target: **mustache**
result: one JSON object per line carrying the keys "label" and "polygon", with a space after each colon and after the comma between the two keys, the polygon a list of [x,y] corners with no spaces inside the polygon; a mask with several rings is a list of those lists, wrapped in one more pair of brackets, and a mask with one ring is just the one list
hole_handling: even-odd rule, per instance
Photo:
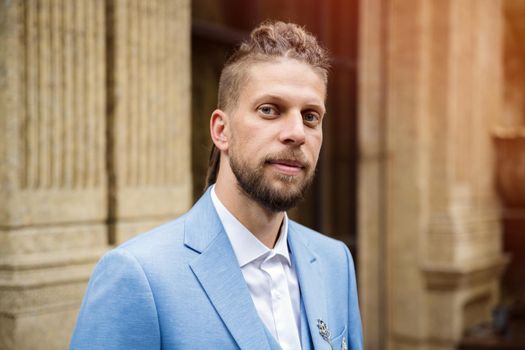
{"label": "mustache", "polygon": [[273,162],[284,161],[294,163],[306,169],[310,168],[310,164],[307,160],[303,152],[299,150],[286,150],[280,152],[269,154],[264,158],[264,163],[269,163]]}

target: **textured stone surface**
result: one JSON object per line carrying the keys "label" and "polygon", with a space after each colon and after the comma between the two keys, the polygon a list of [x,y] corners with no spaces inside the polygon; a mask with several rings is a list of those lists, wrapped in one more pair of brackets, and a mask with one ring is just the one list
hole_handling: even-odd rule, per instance
{"label": "textured stone surface", "polygon": [[7,84],[1,93],[4,101],[0,118],[6,119],[1,142],[5,151],[5,166],[0,169],[4,183],[2,195],[4,205],[0,206],[0,224],[5,227],[27,225],[100,220],[107,214],[106,198],[105,151],[105,125],[104,2],[100,0],[90,1],[60,1],[40,0],[4,2],[2,14],[7,17],[2,32],[5,37],[3,43],[7,49],[2,51],[2,60],[7,76]]}
{"label": "textured stone surface", "polygon": [[186,210],[191,205],[190,140],[189,1],[52,0],[0,1],[0,190],[0,349],[67,349],[71,334],[88,279],[97,260],[113,243],[122,241],[137,233],[173,218]]}
{"label": "textured stone surface", "polygon": [[112,192],[113,207],[110,220],[115,223],[112,240],[119,243],[129,237],[129,230],[122,238],[120,226],[129,221],[133,226],[139,221],[145,221],[145,226],[151,221],[178,215],[191,206],[192,196],[190,138],[190,33],[189,0],[171,1],[134,1],[114,1],[109,14],[113,30],[113,40],[108,55],[112,66],[110,91],[112,111],[109,117],[113,120],[111,132],[113,136],[111,151],[113,155]]}
{"label": "textured stone surface", "polygon": [[12,257],[6,256],[0,264],[0,348],[8,350],[31,349],[67,349],[69,341],[81,300],[85,292],[86,282],[90,275],[94,265],[104,251],[79,251],[71,250],[70,252],[56,253],[40,255],[35,254]]}
{"label": "textured stone surface", "polygon": [[83,249],[105,247],[107,244],[107,228],[105,224],[86,224],[82,225],[74,224],[68,225],[59,225],[55,226],[12,228],[0,229],[0,257],[7,255],[24,255],[49,252],[79,250]]}
{"label": "textured stone surface", "polygon": [[502,96],[502,2],[496,1],[393,0],[387,3],[379,1],[368,2],[362,9],[361,37],[361,125],[360,254],[360,289],[366,341],[373,344],[372,348],[382,348],[377,339],[386,338],[391,349],[453,349],[465,328],[489,318],[491,309],[498,300],[498,281],[506,262],[501,253],[499,211],[493,184],[493,152],[490,133],[503,109]]}
{"label": "textured stone surface", "polygon": [[384,349],[387,319],[386,276],[384,217],[385,213],[384,182],[385,167],[384,138],[385,127],[383,114],[385,77],[381,68],[384,57],[384,48],[381,15],[385,3],[380,0],[371,0],[360,3],[360,42],[359,92],[359,141],[358,212],[358,270],[358,285],[365,343],[368,349]]}
{"label": "textured stone surface", "polygon": [[74,326],[79,305],[74,305],[74,307],[69,306],[40,313],[33,313],[21,315],[14,319],[0,315],[0,329],[7,329],[8,337],[0,337],[0,348],[8,350],[14,349],[19,350],[47,349],[60,350],[68,349],[69,340]]}

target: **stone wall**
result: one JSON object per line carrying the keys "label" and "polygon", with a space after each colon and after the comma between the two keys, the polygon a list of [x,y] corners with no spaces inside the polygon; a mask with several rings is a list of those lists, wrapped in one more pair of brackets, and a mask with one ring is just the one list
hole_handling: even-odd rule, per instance
{"label": "stone wall", "polygon": [[454,349],[466,328],[490,318],[490,314],[499,297],[499,278],[506,261],[501,252],[499,210],[493,183],[493,153],[491,135],[502,109],[502,5],[501,1],[405,0],[366,1],[361,10],[360,144],[361,148],[360,183],[360,266],[360,288],[367,349]]}
{"label": "stone wall", "polygon": [[130,1],[78,0],[13,0],[0,3],[0,349],[66,349],[84,290],[94,264],[106,249],[147,228],[178,215],[191,205],[189,105],[190,101],[189,36],[189,2],[185,0]]}
{"label": "stone wall", "polygon": [[110,220],[112,224],[110,236],[113,243],[120,243],[138,232],[174,218],[187,210],[192,201],[191,154],[190,150],[191,124],[190,113],[191,93],[189,0],[179,0],[146,1],[138,0],[130,1],[118,0],[108,10],[112,25],[108,49],[109,73],[110,119],[113,124],[110,151],[110,187],[114,189],[110,194]]}

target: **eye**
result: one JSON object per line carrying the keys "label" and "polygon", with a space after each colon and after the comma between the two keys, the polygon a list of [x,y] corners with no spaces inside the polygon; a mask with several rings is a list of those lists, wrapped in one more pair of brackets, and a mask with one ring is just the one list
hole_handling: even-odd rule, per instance
{"label": "eye", "polygon": [[320,115],[318,113],[310,111],[308,111],[303,113],[303,119],[306,124],[312,127],[316,126],[320,123],[321,119]]}
{"label": "eye", "polygon": [[276,107],[272,105],[268,104],[265,104],[258,107],[257,110],[265,116],[275,116],[279,114],[279,113]]}

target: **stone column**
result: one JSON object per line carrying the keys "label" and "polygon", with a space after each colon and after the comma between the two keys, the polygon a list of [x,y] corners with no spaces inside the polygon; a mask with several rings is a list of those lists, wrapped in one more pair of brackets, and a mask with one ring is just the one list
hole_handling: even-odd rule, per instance
{"label": "stone column", "polygon": [[105,35],[104,0],[14,0],[1,2],[0,7],[0,303],[0,349],[59,349],[67,346],[82,295],[93,265],[107,246],[107,184],[105,170]]}
{"label": "stone column", "polygon": [[422,71],[426,84],[433,86],[425,91],[423,114],[427,116],[425,149],[427,156],[421,167],[428,177],[426,230],[427,234],[424,241],[423,269],[426,285],[428,336],[434,348],[450,349],[468,327],[491,319],[492,309],[499,300],[500,275],[505,264],[502,254],[499,206],[495,195],[494,166],[494,155],[491,135],[503,110],[502,39],[503,10],[501,1],[455,1],[433,2],[427,9],[428,26],[425,30],[425,67]]}
{"label": "stone column", "polygon": [[386,342],[387,310],[386,255],[385,208],[385,176],[386,172],[385,139],[385,109],[386,87],[385,64],[386,57],[384,21],[385,3],[381,0],[367,0],[360,3],[359,28],[359,85],[358,124],[359,128],[358,209],[358,287],[365,344],[366,349],[384,349]]}
{"label": "stone column", "polygon": [[[361,253],[373,266],[362,266],[361,295],[373,294],[365,299],[364,320],[372,318],[372,333],[366,332],[367,337],[377,334],[387,340],[387,347],[393,349],[454,349],[465,328],[490,318],[491,309],[498,300],[498,289],[500,273],[505,261],[501,253],[498,205],[493,187],[493,156],[491,133],[498,115],[502,112],[501,2],[497,0],[389,0],[367,5],[362,24],[370,26],[361,34],[364,41],[371,37],[380,47],[369,46],[362,54],[361,61],[377,69],[378,74],[367,68],[361,82],[363,111],[373,111],[370,115],[360,115],[363,120],[362,138],[362,175],[366,169],[373,177],[361,180],[365,188],[360,190],[362,207],[362,229],[374,235],[367,237],[360,231],[365,250]],[[375,286],[383,287],[387,308],[382,310]],[[386,154],[386,166],[383,179],[377,178],[381,163],[380,154]],[[379,186],[379,208],[372,205],[376,191],[371,186]],[[379,89],[382,98],[377,97],[372,89]],[[381,316],[387,321],[381,332]],[[376,216],[380,223],[370,222]],[[380,110],[372,104],[380,102]]]}
{"label": "stone column", "polygon": [[108,247],[160,222],[176,217],[191,206],[190,139],[190,89],[189,0],[142,0],[13,0],[0,3],[0,349],[63,349],[67,348],[85,286],[94,264]]}
{"label": "stone column", "polygon": [[110,127],[110,201],[111,243],[119,243],[136,234],[180,215],[190,207],[192,202],[191,154],[190,83],[191,76],[190,61],[190,4],[188,0],[112,0],[108,8],[112,37],[108,44]]}

